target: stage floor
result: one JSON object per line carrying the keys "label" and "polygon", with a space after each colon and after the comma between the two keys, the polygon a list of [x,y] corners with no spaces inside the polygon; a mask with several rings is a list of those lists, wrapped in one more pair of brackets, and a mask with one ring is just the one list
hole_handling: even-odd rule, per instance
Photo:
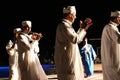
{"label": "stage floor", "polygon": [[[85,80],[103,80],[102,69],[101,64],[95,64],[94,73],[95,71],[94,75],[88,78],[85,78]],[[49,80],[58,80],[57,77],[56,73],[55,72],[54,66],[52,65],[46,66],[48,65],[44,65],[44,69],[47,74]],[[3,76],[5,77],[1,77],[0,80],[9,80],[8,77],[9,76]],[[1,71],[0,73],[1,75]],[[48,68],[49,68],[49,69],[48,70]]]}
{"label": "stage floor", "polygon": [[[84,79],[87,80],[103,80],[102,68],[101,64],[95,64],[94,69],[94,75],[90,77]],[[57,77],[57,75],[55,74],[51,74],[53,75],[48,75],[49,80],[58,80]]]}

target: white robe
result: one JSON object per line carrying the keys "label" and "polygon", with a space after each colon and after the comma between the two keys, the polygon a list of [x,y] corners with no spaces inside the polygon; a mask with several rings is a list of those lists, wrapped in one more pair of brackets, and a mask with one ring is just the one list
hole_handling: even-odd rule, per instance
{"label": "white robe", "polygon": [[33,40],[31,44],[29,38],[29,36],[27,34],[21,33],[18,38],[17,43],[18,41],[18,48],[19,58],[18,62],[19,60],[19,64],[21,75],[21,80],[48,80],[48,79],[39,61],[39,59],[37,55],[37,54],[39,51],[38,42],[34,41]]}
{"label": "white robe", "polygon": [[77,33],[75,31],[71,25],[67,20],[63,20],[63,22],[58,25],[56,35],[55,50],[54,58],[56,67],[57,75],[58,79],[61,80],[84,80],[83,64],[82,63],[80,54],[78,46],[78,42],[79,44],[83,39],[86,34],[86,31],[82,30],[84,29],[79,29]]}
{"label": "white robe", "polygon": [[120,36],[119,32],[117,28],[117,24],[114,23],[110,21],[110,23],[105,26],[102,33],[101,44],[101,57],[102,61],[103,75],[103,80],[120,80]]}
{"label": "white robe", "polygon": [[[9,41],[6,46],[7,53],[9,54],[9,80],[21,80],[20,77],[20,75],[18,63],[18,50],[17,52],[18,48],[17,50],[17,45],[14,41],[10,40]],[[12,46],[14,45],[14,47]],[[16,44],[14,44],[14,43],[15,43]]]}

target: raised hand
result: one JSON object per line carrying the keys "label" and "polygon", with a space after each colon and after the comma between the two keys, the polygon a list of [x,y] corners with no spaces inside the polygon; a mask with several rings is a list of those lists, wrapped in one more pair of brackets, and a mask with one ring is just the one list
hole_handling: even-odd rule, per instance
{"label": "raised hand", "polygon": [[80,19],[80,24],[81,28],[84,28],[85,30],[89,30],[87,29],[93,24],[91,19],[90,18],[86,18],[83,23]]}
{"label": "raised hand", "polygon": [[42,33],[40,33],[34,32],[32,35],[32,39],[35,40],[39,40],[43,37]]}

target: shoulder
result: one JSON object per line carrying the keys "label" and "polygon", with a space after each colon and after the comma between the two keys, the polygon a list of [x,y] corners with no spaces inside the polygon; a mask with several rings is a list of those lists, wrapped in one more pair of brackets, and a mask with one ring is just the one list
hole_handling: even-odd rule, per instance
{"label": "shoulder", "polygon": [[19,33],[19,36],[17,37],[24,38],[27,36],[23,33]]}
{"label": "shoulder", "polygon": [[111,28],[111,24],[109,23],[105,25],[103,29],[103,30],[110,29]]}

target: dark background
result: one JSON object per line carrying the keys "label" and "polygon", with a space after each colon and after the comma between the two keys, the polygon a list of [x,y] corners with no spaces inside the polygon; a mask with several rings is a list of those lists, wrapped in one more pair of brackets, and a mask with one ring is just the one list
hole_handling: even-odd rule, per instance
{"label": "dark background", "polygon": [[28,1],[23,0],[25,1],[20,0],[22,1],[5,1],[0,3],[0,44],[0,65],[8,65],[8,55],[5,48],[8,41],[10,39],[13,37],[13,29],[17,27],[20,27],[21,25],[22,20],[31,20],[32,22],[32,31],[39,32],[41,32],[43,35],[44,36],[39,43],[40,51],[40,55],[39,57],[41,61],[41,63],[45,63],[44,60],[45,57],[48,61],[48,59],[53,58],[54,50],[55,34],[57,25],[60,20],[61,20],[62,16],[62,10],[64,6],[71,5],[75,5],[77,10],[77,18],[74,24],[73,25],[76,31],[79,27],[79,24],[78,26],[79,20],[83,20],[87,17],[89,17],[93,20],[93,24],[91,28],[88,31],[87,35],[90,40],[91,38],[91,45],[92,43],[95,48],[97,47],[95,46],[100,47],[100,41],[102,30],[105,24],[109,21],[110,13],[111,11],[116,10],[120,10],[120,4],[118,0],[117,1],[113,0],[52,0]]}

